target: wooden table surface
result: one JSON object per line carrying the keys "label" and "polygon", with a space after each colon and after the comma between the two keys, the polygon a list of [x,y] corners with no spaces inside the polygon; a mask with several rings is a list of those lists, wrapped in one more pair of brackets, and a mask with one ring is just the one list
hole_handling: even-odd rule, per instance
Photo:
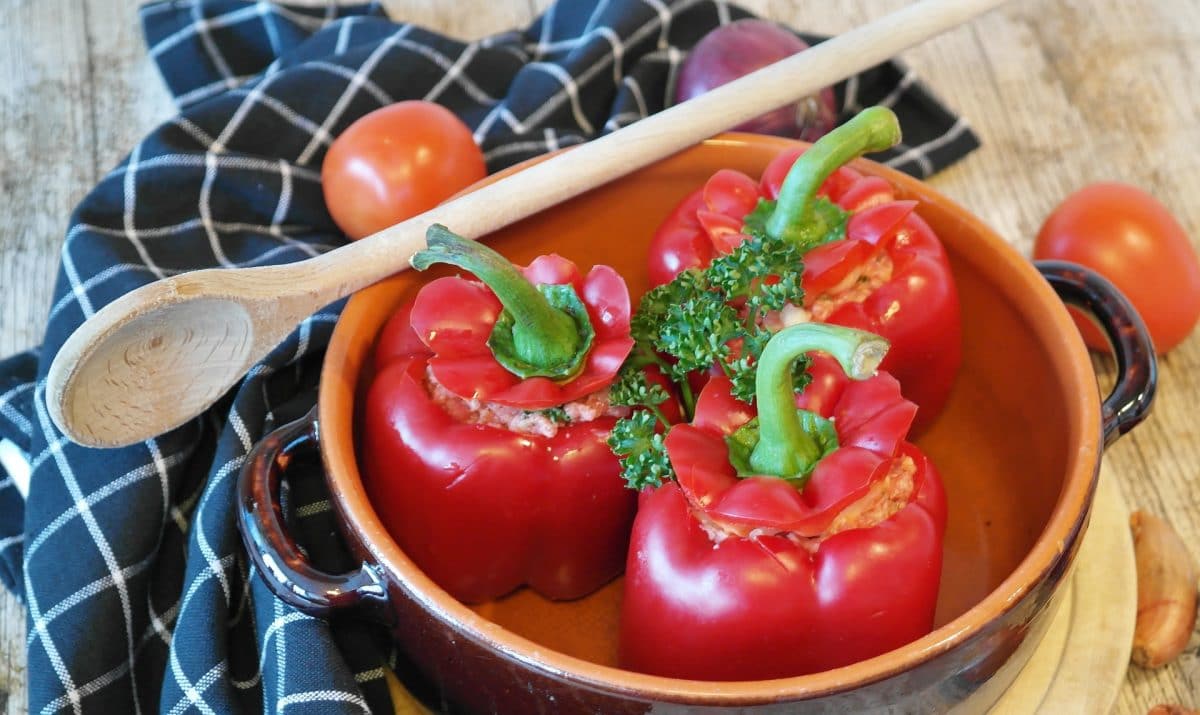
{"label": "wooden table surface", "polygon": [[[902,55],[981,135],[983,148],[931,181],[937,188],[971,209],[1026,255],[1045,215],[1069,192],[1093,180],[1118,179],[1142,186],[1161,199],[1200,243],[1200,0],[1014,0],[1005,8]],[[39,344],[57,266],[58,251],[72,207],[145,133],[172,114],[172,105],[144,51],[133,0],[8,0],[0,5],[0,210],[6,226],[0,233],[0,357]],[[1166,516],[1200,558],[1200,420],[1194,412],[1200,393],[1200,335],[1195,335],[1160,362],[1160,392],[1153,416],[1105,455],[1128,505]],[[393,16],[469,39],[529,22],[548,0],[389,0]],[[1143,713],[1155,704],[1172,702],[1200,708],[1200,638],[1195,634],[1181,659],[1157,672],[1130,667],[1115,712]],[[742,5],[760,14],[813,32],[837,33],[905,4],[905,0],[845,0],[835,3],[794,0],[743,0]],[[7,592],[0,597],[0,701],[10,713],[25,712],[24,610]],[[1108,361],[1095,360],[1102,385],[1112,381]]]}

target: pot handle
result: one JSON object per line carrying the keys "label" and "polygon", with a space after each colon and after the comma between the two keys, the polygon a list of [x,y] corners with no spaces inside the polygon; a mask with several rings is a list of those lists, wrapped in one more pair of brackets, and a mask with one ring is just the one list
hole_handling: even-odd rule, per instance
{"label": "pot handle", "polygon": [[1112,283],[1094,271],[1074,263],[1047,260],[1035,261],[1034,265],[1066,304],[1079,308],[1096,321],[1111,343],[1117,362],[1117,381],[1110,394],[1102,403],[1102,427],[1105,448],[1140,423],[1148,414],[1153,402],[1157,385],[1157,366],[1155,350],[1147,329],[1133,306]]}
{"label": "pot handle", "polygon": [[365,607],[370,615],[386,619],[388,613],[386,581],[380,565],[365,561],[356,569],[340,574],[329,574],[313,566],[288,531],[280,502],[280,478],[290,463],[295,450],[317,444],[318,431],[317,412],[315,408],[303,418],[278,428],[258,443],[249,454],[239,478],[238,524],[246,550],[271,591],[288,605],[310,615],[324,617],[335,611],[358,606]]}

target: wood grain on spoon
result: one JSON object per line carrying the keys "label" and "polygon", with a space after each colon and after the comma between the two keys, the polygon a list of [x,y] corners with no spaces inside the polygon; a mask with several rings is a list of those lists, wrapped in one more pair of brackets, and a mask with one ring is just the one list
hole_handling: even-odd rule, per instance
{"label": "wood grain on spoon", "polygon": [[888,59],[904,49],[961,24],[997,6],[1006,0],[925,0],[867,24],[680,105],[673,107],[361,240],[312,259],[293,264],[242,269],[210,269],[176,276],[131,292],[100,310],[72,334],[56,356],[47,378],[47,401],[52,420],[71,438],[84,445],[114,447],[141,441],[184,423],[210,406],[305,318],[330,303],[407,267],[407,259],[424,245],[424,230],[433,223],[444,223],[468,238],[477,238],[649,164],[762,113],[784,105]]}

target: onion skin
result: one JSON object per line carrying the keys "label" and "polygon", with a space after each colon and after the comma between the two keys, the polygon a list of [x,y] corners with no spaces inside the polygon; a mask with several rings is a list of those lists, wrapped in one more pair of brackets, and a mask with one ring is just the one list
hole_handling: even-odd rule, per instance
{"label": "onion skin", "polygon": [[[807,49],[808,45],[789,31],[767,21],[755,19],[743,19],[717,28],[709,33],[694,47],[681,68],[673,102],[678,104],[779,60]],[[836,101],[832,89],[827,87],[793,104],[777,109],[738,125],[734,130],[796,138],[811,142],[821,137],[836,125],[837,114]]]}

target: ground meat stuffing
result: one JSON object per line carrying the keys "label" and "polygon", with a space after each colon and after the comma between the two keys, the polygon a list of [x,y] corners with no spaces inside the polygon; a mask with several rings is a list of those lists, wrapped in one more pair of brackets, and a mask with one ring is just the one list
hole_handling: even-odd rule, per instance
{"label": "ground meat stuffing", "polygon": [[601,390],[560,406],[543,410],[527,410],[474,399],[465,399],[451,392],[440,384],[433,375],[431,368],[426,368],[425,385],[431,399],[455,420],[464,423],[504,428],[517,433],[547,437],[554,437],[560,428],[570,423],[588,422],[603,416],[623,417],[628,415],[630,408],[610,405],[608,388]]}
{"label": "ground meat stuffing", "polygon": [[916,466],[910,457],[905,456],[894,461],[888,473],[873,484],[865,495],[843,509],[822,535],[814,537],[804,537],[791,532],[780,532],[763,528],[751,529],[741,525],[715,521],[701,509],[692,508],[694,517],[713,543],[714,548],[726,539],[732,536],[751,538],[767,535],[782,536],[810,550],[815,550],[821,542],[839,532],[860,528],[870,528],[888,519],[910,503],[913,497]]}
{"label": "ground meat stuffing", "polygon": [[825,532],[825,537],[847,530],[874,526],[891,517],[911,501],[914,489],[915,464],[910,457],[905,456],[894,462],[888,474],[871,486],[868,493],[842,510]]}
{"label": "ground meat stuffing", "polygon": [[892,278],[894,265],[889,255],[885,251],[880,251],[869,260],[855,268],[838,284],[828,291],[816,297],[807,309],[789,304],[780,311],[767,316],[764,322],[767,328],[775,330],[810,321],[823,322],[840,307],[850,303],[860,303],[881,286]]}
{"label": "ground meat stuffing", "polygon": [[893,271],[893,264],[889,255],[883,251],[879,251],[871,259],[854,269],[836,286],[826,293],[816,297],[809,310],[816,321],[823,321],[844,304],[861,302],[882,285],[891,279]]}

